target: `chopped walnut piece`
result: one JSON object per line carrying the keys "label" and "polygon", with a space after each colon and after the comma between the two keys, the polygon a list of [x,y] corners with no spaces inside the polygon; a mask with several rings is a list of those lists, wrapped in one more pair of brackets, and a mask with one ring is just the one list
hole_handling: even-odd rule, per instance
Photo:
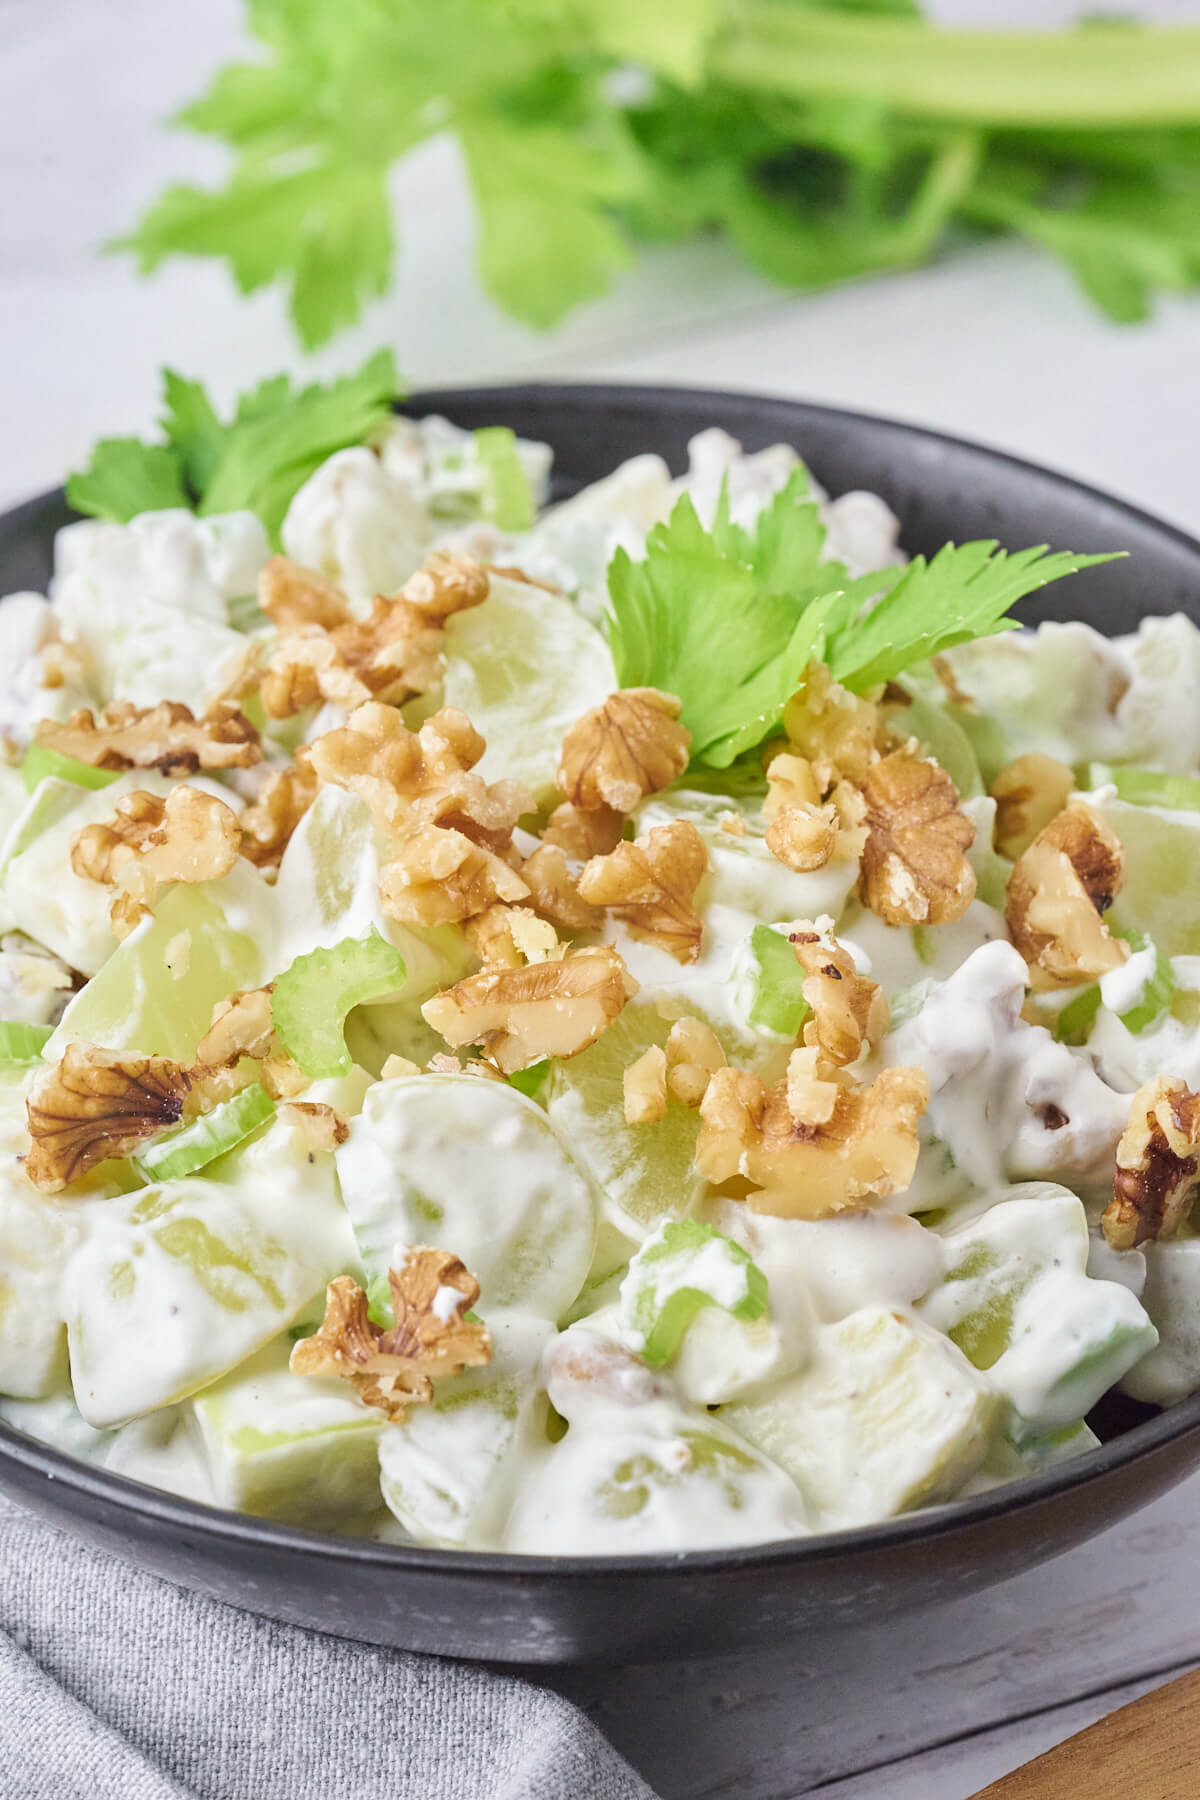
{"label": "chopped walnut piece", "polygon": [[435,552],[395,596],[376,596],[366,617],[355,617],[342,593],[321,577],[276,558],[264,568],[260,589],[260,603],[281,628],[281,635],[266,657],[261,689],[263,706],[270,717],[285,718],[322,699],[349,707],[373,698],[393,705],[427,690],[441,678],[445,620],[453,613],[482,603],[490,586],[487,571],[467,557]]}
{"label": "chopped walnut piece", "polygon": [[331,635],[315,625],[288,630],[268,651],[262,665],[260,695],[264,711],[271,719],[285,719],[325,700],[349,709],[369,700],[371,691],[349,666]]}
{"label": "chopped walnut piece", "polygon": [[873,1048],[888,1030],[889,1012],[886,996],[879,984],[859,973],[846,950],[805,922],[788,936],[798,959],[807,973],[801,991],[813,1014],[804,1027],[804,1043],[818,1047],[823,1055],[836,1065],[854,1063],[864,1045]]}
{"label": "chopped walnut piece", "polygon": [[520,873],[529,890],[529,906],[556,927],[567,932],[598,929],[603,924],[603,911],[583,899],[579,894],[577,880],[571,873],[565,852],[556,845],[544,843],[522,865]]}
{"label": "chopped walnut piece", "polygon": [[83,827],[71,840],[70,861],[75,874],[116,888],[111,917],[118,936],[124,937],[153,904],[160,884],[205,882],[225,876],[236,862],[241,834],[236,814],[224,801],[186,784],[179,784],[164,799],[139,789],[118,801],[113,819]]}
{"label": "chopped walnut piece", "polygon": [[779,809],[767,825],[765,840],[768,848],[778,861],[798,872],[812,872],[825,866],[835,851],[838,833],[838,814],[833,806],[798,802]]}
{"label": "chopped walnut piece", "polygon": [[554,926],[527,907],[498,904],[465,922],[464,930],[485,967],[519,968],[531,963],[549,960],[563,954]]}
{"label": "chopped walnut piece", "polygon": [[231,1067],[243,1057],[261,1060],[271,1055],[275,1040],[270,986],[252,990],[243,990],[216,1004],[208,1031],[197,1046],[196,1057],[199,1064],[215,1067]]}
{"label": "chopped walnut piece", "polygon": [[187,775],[203,768],[249,767],[262,759],[258,730],[231,701],[214,702],[198,717],[183,703],[163,702],[152,708],[139,708],[125,701],[113,701],[96,717],[88,707],[75,710],[65,723],[42,719],[35,728],[34,739],[37,745],[102,769],[155,768],[168,775]]}
{"label": "chopped walnut piece", "polygon": [[259,867],[277,867],[297,826],[318,794],[318,777],[302,747],[291,764],[270,776],[255,801],[244,809],[239,819],[242,834],[241,854]]}
{"label": "chopped walnut piece", "polygon": [[576,722],[564,737],[558,784],[571,803],[586,811],[606,807],[628,814],[645,796],[667,787],[687,766],[692,734],[677,721],[682,706],[678,699],[652,688],[621,689]]}
{"label": "chopped walnut piece", "polygon": [[416,734],[408,730],[395,708],[371,701],[355,709],[345,726],[320,736],[308,748],[308,756],[320,781],[344,786],[364,799],[382,832],[393,835],[421,821],[457,829],[473,840],[497,851],[508,846],[516,819],[529,808],[529,797],[519,784],[503,781],[489,785],[472,770],[483,754],[486,743],[462,712],[445,707],[427,719]]}
{"label": "chopped walnut piece", "polygon": [[309,1151],[313,1153],[331,1152],[347,1140],[349,1133],[348,1123],[333,1107],[325,1103],[291,1100],[280,1105],[277,1116],[286,1123],[294,1123],[299,1129]]}
{"label": "chopped walnut piece", "polygon": [[476,607],[487,599],[490,588],[489,570],[469,556],[459,552],[434,551],[404,585],[398,597],[417,609],[426,620],[441,623],[455,613]]}
{"label": "chopped walnut piece", "polygon": [[586,902],[605,908],[624,923],[632,935],[666,951],[680,963],[696,962],[700,954],[703,926],[694,904],[695,891],[707,867],[707,852],[697,828],[688,821],[677,821],[654,828],[633,843],[622,841],[606,856],[593,858],[579,875],[578,892]]}
{"label": "chopped walnut piece", "polygon": [[623,1101],[625,1122],[631,1125],[655,1123],[665,1117],[668,1101],[667,1074],[667,1060],[665,1051],[660,1046],[652,1046],[625,1069],[623,1076]]}
{"label": "chopped walnut piece", "polygon": [[835,682],[823,662],[809,663],[797,691],[785,708],[783,723],[792,750],[810,766],[818,791],[816,798],[823,798],[841,777],[861,785],[877,756],[882,722],[878,707],[873,702],[855,695]]}
{"label": "chopped walnut piece", "polygon": [[818,784],[812,765],[807,759],[788,752],[782,752],[774,755],[766,768],[768,791],[763,807],[764,817],[769,823],[787,808],[816,806],[822,798],[823,790]]}
{"label": "chopped walnut piece", "polygon": [[433,1377],[447,1377],[488,1362],[492,1354],[491,1338],[484,1324],[463,1318],[479,1298],[479,1284],[458,1258],[449,1252],[421,1247],[408,1251],[400,1268],[387,1271],[395,1324],[382,1331],[370,1322],[366,1292],[348,1276],[337,1277],[327,1288],[325,1317],[317,1333],[296,1343],[289,1358],[292,1371],[299,1375],[348,1379],[365,1404],[377,1408],[393,1421],[402,1421],[409,1406],[433,1400]]}
{"label": "chopped walnut piece", "polygon": [[975,827],[959,808],[955,784],[937,765],[902,749],[874,762],[862,781],[868,836],[863,852],[860,891],[865,904],[888,924],[895,925],[950,922],[962,917],[976,894],[976,878],[965,853],[974,840]]}
{"label": "chopped walnut piece", "polygon": [[582,861],[609,852],[623,837],[624,816],[618,811],[605,807],[585,811],[565,801],[551,812],[542,836],[542,844],[558,847],[568,855]]}
{"label": "chopped walnut piece", "polygon": [[993,840],[996,851],[1015,862],[1050,821],[1065,808],[1075,785],[1073,773],[1067,766],[1042,753],[1032,752],[1020,756],[1001,770],[992,783],[991,793],[997,804]]}
{"label": "chopped walnut piece", "polygon": [[395,840],[393,857],[379,869],[379,902],[388,916],[400,922],[433,925],[463,921],[484,913],[499,903],[523,902],[529,891],[522,877],[501,857],[458,830],[421,823]]}
{"label": "chopped walnut piece", "polygon": [[455,1048],[477,1043],[505,1075],[548,1057],[567,1058],[589,1047],[613,1022],[638,989],[619,955],[608,947],[579,949],[560,960],[532,964],[522,969],[486,970],[468,977],[426,1002],[421,1010],[427,1022]]}
{"label": "chopped walnut piece", "polygon": [[1051,819],[1016,862],[1008,882],[1006,916],[1013,942],[1030,967],[1031,987],[1041,990],[1092,981],[1126,961],[1130,946],[1110,934],[1102,918],[1124,881],[1124,859],[1122,845],[1102,818],[1086,805],[1077,802]]}
{"label": "chopped walnut piece", "polygon": [[317,572],[299,565],[280,554],[270,558],[260,571],[257,590],[259,607],[281,632],[307,626],[315,626],[327,631],[344,622],[350,615],[349,601],[341,589]]}
{"label": "chopped walnut piece", "polygon": [[860,863],[869,834],[866,822],[867,803],[860,789],[847,780],[839,780],[829,795],[829,804],[837,814],[838,826],[831,861]]}
{"label": "chopped walnut piece", "polygon": [[1140,1088],[1132,1098],[1129,1122],[1116,1150],[1113,1197],[1101,1218],[1103,1233],[1110,1246],[1122,1251],[1174,1234],[1188,1217],[1200,1177],[1200,1095],[1192,1091],[1181,1078],[1160,1076]]}
{"label": "chopped walnut piece", "polygon": [[44,1192],[58,1192],[105,1159],[124,1157],[141,1142],[182,1119],[185,1098],[192,1083],[191,1073],[179,1063],[159,1057],[136,1057],[72,1043],[59,1063],[48,1066],[37,1075],[27,1101],[28,1127],[32,1143],[23,1166],[30,1181]]}
{"label": "chopped walnut piece", "polygon": [[684,1017],[677,1020],[670,1028],[665,1049],[668,1088],[675,1098],[688,1108],[700,1106],[712,1074],[726,1064],[725,1052],[715,1034],[704,1021],[693,1017]]}
{"label": "chopped walnut piece", "polygon": [[924,1071],[914,1068],[885,1068],[868,1086],[856,1086],[847,1072],[823,1061],[815,1047],[792,1052],[787,1076],[768,1090],[752,1072],[728,1069],[715,1072],[701,1106],[701,1128],[696,1151],[696,1167],[715,1183],[741,1176],[754,1185],[746,1200],[751,1210],[783,1217],[818,1218],[901,1191],[911,1182],[919,1152],[918,1123],[928,1099],[929,1083]]}

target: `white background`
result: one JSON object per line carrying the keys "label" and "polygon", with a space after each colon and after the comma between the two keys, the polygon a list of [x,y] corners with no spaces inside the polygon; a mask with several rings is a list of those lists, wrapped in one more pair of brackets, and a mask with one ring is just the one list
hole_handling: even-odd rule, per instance
{"label": "white background", "polygon": [[[550,339],[500,317],[470,281],[471,222],[452,150],[438,143],[414,157],[395,181],[403,245],[395,293],[373,306],[362,328],[306,366],[324,371],[352,366],[366,349],[390,341],[411,384],[547,375],[670,380],[780,392],[923,421],[1065,468],[1200,530],[1195,451],[1200,395],[1200,301],[1163,301],[1152,326],[1118,331],[1094,316],[1061,269],[1018,247],[995,247],[928,271],[796,300],[769,288],[716,243],[657,252]],[[938,1613],[823,1642],[783,1645],[776,1656],[666,1670],[564,1676],[559,1684],[589,1705],[611,1737],[671,1796],[792,1797],[816,1790],[843,1800],[959,1800],[1154,1681],[1200,1660],[1200,1479],[1122,1528],[1044,1571]],[[169,179],[216,180],[224,164],[218,148],[159,124],[240,47],[236,0],[0,0],[0,341],[3,345],[0,505],[56,483],[99,434],[146,428],[153,417],[161,362],[207,378],[221,399],[270,371],[303,366],[274,293],[241,301],[217,265],[177,261],[149,283],[136,280],[128,258],[98,256],[99,242],[124,230]],[[1044,24],[1072,9],[1042,0],[940,0],[939,14],[968,23]],[[1200,6],[1161,0],[1160,17],[1200,23]]]}

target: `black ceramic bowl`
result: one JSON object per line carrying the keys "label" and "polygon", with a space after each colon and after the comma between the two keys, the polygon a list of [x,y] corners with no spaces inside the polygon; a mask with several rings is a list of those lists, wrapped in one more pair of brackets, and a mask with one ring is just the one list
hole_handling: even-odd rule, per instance
{"label": "black ceramic bowl", "polygon": [[[617,1662],[709,1655],[777,1644],[784,1635],[936,1604],[1004,1579],[1076,1545],[1154,1499],[1200,1464],[1199,1394],[1157,1416],[1110,1404],[1095,1422],[1109,1441],[1077,1462],[972,1499],[867,1528],[752,1548],[630,1558],[542,1558],[385,1546],[326,1536],[190,1503],[82,1464],[0,1425],[0,1486],[69,1530],[147,1569],[255,1611],[351,1638],[470,1658],[549,1663],[600,1659]],[[717,423],[755,450],[780,439],[794,444],[833,494],[861,487],[881,493],[899,514],[906,549],[933,553],[945,540],[995,537],[1011,549],[1042,542],[1073,551],[1127,550],[1131,560],[1094,569],[1033,597],[1026,619],[1082,616],[1107,633],[1129,630],[1144,613],[1200,612],[1200,543],[1108,496],[1005,455],[907,425],[774,399],[673,389],[526,386],[424,393],[409,403],[413,413],[440,411],[465,427],[501,423],[554,444],[560,492],[569,492],[637,451],[656,450],[679,468],[692,433]],[[0,592],[46,584],[53,532],[72,515],[55,493],[0,517]]]}

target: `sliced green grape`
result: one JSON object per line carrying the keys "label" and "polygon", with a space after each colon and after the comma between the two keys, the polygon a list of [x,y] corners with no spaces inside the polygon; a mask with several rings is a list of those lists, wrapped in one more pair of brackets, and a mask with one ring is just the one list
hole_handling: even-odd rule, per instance
{"label": "sliced green grape", "polygon": [[53,1027],[16,1021],[0,1021],[0,1070],[9,1071],[30,1067],[40,1062],[44,1046],[53,1034]]}
{"label": "sliced green grape", "polygon": [[624,1116],[623,1071],[652,1045],[664,1046],[670,1027],[653,1005],[631,1003],[598,1041],[576,1057],[553,1063],[547,1108],[551,1122],[604,1192],[607,1216],[638,1240],[665,1218],[681,1217],[692,1210],[703,1184],[693,1165],[700,1115],[672,1100],[663,1120],[651,1125],[628,1125]]}
{"label": "sliced green grape", "polygon": [[261,1085],[253,1083],[193,1122],[148,1144],[133,1160],[149,1182],[171,1180],[189,1175],[211,1163],[241,1142],[274,1115],[275,1105]]}
{"label": "sliced green grape", "polygon": [[477,770],[486,780],[509,779],[524,783],[539,805],[553,800],[563,737],[580,716],[603,701],[618,685],[605,639],[563,594],[494,575],[484,604],[456,613],[447,622],[447,657],[443,687],[444,703],[464,710],[488,744]]}
{"label": "sliced green grape", "polygon": [[1141,768],[1091,763],[1089,770],[1089,781],[1094,788],[1112,784],[1119,798],[1132,804],[1156,806],[1169,810],[1200,811],[1200,779]]}
{"label": "sliced green grape", "polygon": [[48,778],[62,779],[84,788],[97,790],[108,786],[120,778],[121,771],[102,769],[48,748],[33,743],[26,752],[21,765],[22,778],[27,792],[32,794],[40,782]]}
{"label": "sliced green grape", "polygon": [[753,929],[739,974],[746,985],[744,1011],[749,1025],[783,1040],[795,1042],[810,1009],[801,992],[807,973],[800,963],[788,938],[766,925],[758,924]]}
{"label": "sliced green grape", "polygon": [[622,1333],[632,1343],[639,1338],[641,1359],[654,1368],[673,1361],[694,1318],[704,1306],[719,1306],[739,1320],[749,1322],[761,1318],[767,1309],[767,1279],[742,1246],[696,1219],[668,1221],[637,1251],[621,1289],[620,1314]]}
{"label": "sliced green grape", "polygon": [[272,996],[273,1019],[279,1038],[303,1072],[316,1079],[347,1073],[353,1061],[343,1033],[346,1017],[354,1007],[399,992],[408,978],[404,958],[374,930],[365,939],[346,939],[330,948],[320,948],[296,958],[275,980]]}
{"label": "sliced green grape", "polygon": [[527,531],[534,523],[536,510],[533,493],[519,457],[515,433],[508,427],[497,426],[477,429],[473,434],[484,479],[483,514],[505,533]]}

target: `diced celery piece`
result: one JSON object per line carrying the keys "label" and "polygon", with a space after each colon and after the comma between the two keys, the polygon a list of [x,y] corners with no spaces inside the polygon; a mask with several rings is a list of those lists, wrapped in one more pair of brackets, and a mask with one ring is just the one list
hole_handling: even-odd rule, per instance
{"label": "diced celery piece", "polygon": [[375,933],[360,939],[347,939],[329,948],[318,948],[296,959],[275,979],[272,995],[272,1015],[278,1036],[303,1072],[313,1078],[327,1078],[348,1072],[353,1061],[343,1033],[346,1018],[353,1007],[394,994],[405,986],[407,972],[403,957],[382,937]]}
{"label": "diced celery piece", "polygon": [[94,1211],[88,1234],[67,1265],[62,1287],[74,1388],[81,1413],[96,1427],[114,1424],[185,1398],[216,1379],[282,1332],[335,1274],[358,1267],[353,1238],[339,1198],[332,1157],[312,1155],[301,1129],[281,1119],[204,1174],[140,1190]]}
{"label": "diced celery piece", "polygon": [[522,1070],[511,1073],[508,1078],[510,1085],[529,1098],[540,1104],[543,1102],[551,1071],[551,1063],[547,1058]]}
{"label": "diced celery piece", "polygon": [[454,1250],[481,1283],[480,1311],[488,1318],[495,1308],[517,1308],[546,1319],[556,1319],[571,1305],[587,1274],[596,1233],[596,1198],[591,1184],[542,1110],[512,1087],[465,1075],[412,1076],[377,1082],[367,1092],[361,1115],[351,1122],[349,1139],[335,1152],[342,1193],[369,1277],[385,1273],[397,1245],[440,1245]]}
{"label": "diced celery piece", "polygon": [[2,1021],[0,1025],[0,1071],[15,1071],[40,1064],[44,1047],[53,1033],[53,1027],[17,1021]]}
{"label": "diced celery piece", "polygon": [[[1155,965],[1153,974],[1145,985],[1141,1001],[1131,1009],[1119,1015],[1122,1023],[1132,1034],[1138,1035],[1158,1022],[1170,1010],[1176,987],[1171,961],[1154,945]],[[1152,940],[1142,932],[1130,930],[1114,932],[1130,943],[1131,951],[1135,954],[1152,947]]]}
{"label": "diced celery piece", "polygon": [[864,1524],[952,1496],[982,1462],[997,1427],[996,1393],[955,1345],[921,1321],[884,1306],[868,1306],[819,1331],[814,1362],[760,1398],[727,1406],[718,1415],[790,1474],[828,1528]]}
{"label": "diced celery piece", "polygon": [[174,1180],[191,1174],[211,1163],[238,1145],[275,1114],[275,1103],[256,1081],[186,1126],[167,1133],[145,1145],[133,1160],[148,1182]]}
{"label": "diced celery piece", "polygon": [[706,1306],[719,1306],[741,1322],[760,1319],[767,1310],[767,1279],[742,1246],[696,1219],[665,1222],[639,1249],[621,1286],[619,1317],[621,1335],[650,1367],[664,1366],[678,1354],[684,1336],[698,1312]]}
{"label": "diced celery piece", "polygon": [[378,1445],[387,1425],[382,1412],[365,1406],[347,1382],[294,1375],[287,1365],[292,1343],[285,1335],[190,1400],[192,1418],[210,1474],[215,1504],[259,1516],[276,1518],[315,1529],[342,1527],[379,1509]]}
{"label": "diced celery piece", "polygon": [[650,1128],[628,1125],[624,1118],[623,1079],[625,1069],[652,1045],[664,1046],[670,1027],[653,1005],[634,1003],[627,1005],[614,1024],[582,1054],[553,1064],[547,1108],[550,1119],[578,1161],[587,1168],[605,1197],[605,1215],[621,1228],[639,1239],[664,1219],[690,1213],[704,1185],[693,1164],[699,1124],[698,1112],[671,1101],[664,1119]]}
{"label": "diced celery piece", "polygon": [[1101,1005],[1101,996],[1098,983],[1085,988],[1057,1012],[1054,1024],[1054,1035],[1061,1042],[1077,1048],[1087,1042]]}
{"label": "diced celery piece", "polygon": [[1154,806],[1169,810],[1200,811],[1200,779],[1142,768],[1094,763],[1089,768],[1089,780],[1093,789],[1112,784],[1119,799],[1133,804]]}
{"label": "diced celery piece", "polygon": [[[232,929],[216,896],[227,891],[225,882],[205,885],[179,884],[160,895],[153,915],[126,938],[69,1005],[45,1050],[49,1058],[60,1056],[68,1043],[78,1041],[190,1061],[210,1024],[214,1006],[237,990],[257,986],[264,976],[260,945],[244,931]],[[239,885],[260,882],[252,871],[232,871]]]}
{"label": "diced celery piece", "polygon": [[739,973],[745,985],[743,1008],[748,1022],[753,1028],[770,1034],[781,1041],[796,1042],[810,1009],[801,991],[807,973],[798,960],[788,937],[760,923],[753,928]]}
{"label": "diced celery piece", "polygon": [[1048,1183],[1030,1183],[1015,1188],[966,1225],[945,1230],[945,1277],[916,1308],[923,1318],[948,1336],[1011,1402],[1016,1440],[1073,1425],[1157,1341],[1154,1327],[1133,1293],[1120,1283],[1087,1276],[1088,1230],[1084,1207],[1074,1194]]}
{"label": "diced celery piece", "polygon": [[536,509],[532,488],[519,457],[515,433],[508,426],[477,428],[473,434],[484,481],[482,500],[483,514],[502,531],[515,533],[528,530],[534,524]]}
{"label": "diced celery piece", "polygon": [[539,1395],[537,1364],[553,1327],[522,1315],[489,1314],[494,1350],[490,1364],[438,1383],[432,1405],[410,1408],[403,1422],[386,1430],[379,1442],[379,1471],[384,1499],[392,1513],[418,1541],[437,1545],[491,1547],[497,1543],[521,1476],[544,1439],[544,1404]]}
{"label": "diced celery piece", "polygon": [[30,745],[23,758],[21,766],[22,779],[27,792],[33,794],[40,783],[47,778],[62,779],[85,789],[99,790],[112,784],[120,778],[121,771],[100,768],[35,743]]}
{"label": "diced celery piece", "polygon": [[604,638],[562,593],[493,575],[488,596],[481,605],[453,614],[447,622],[447,655],[443,687],[445,704],[462,709],[486,740],[487,748],[476,770],[487,780],[510,779],[526,785],[538,805],[552,801],[563,737],[580,716],[601,702],[618,686]]}

